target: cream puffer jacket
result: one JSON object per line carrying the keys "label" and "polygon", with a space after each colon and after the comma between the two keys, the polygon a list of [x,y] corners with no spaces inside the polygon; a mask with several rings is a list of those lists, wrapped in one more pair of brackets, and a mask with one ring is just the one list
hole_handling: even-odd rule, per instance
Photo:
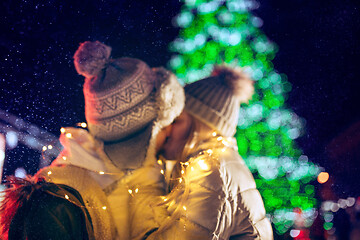
{"label": "cream puffer jacket", "polygon": [[101,142],[96,140],[85,130],[77,128],[66,128],[65,133],[61,135],[60,139],[65,148],[60,155],[51,165],[40,170],[36,176],[57,184],[64,184],[73,188],[79,192],[83,199],[86,207],[90,214],[94,230],[95,239],[111,240],[118,239],[124,240],[131,239],[142,239],[144,235],[160,227],[161,220],[167,217],[166,209],[155,204],[165,193],[163,170],[163,165],[153,161],[145,164],[141,167],[137,169],[126,171],[118,169],[105,154]]}
{"label": "cream puffer jacket", "polygon": [[182,168],[179,175],[175,176],[175,180],[179,182],[169,195],[163,198],[164,205],[167,209],[169,217],[165,220],[157,231],[150,235],[148,239],[258,239],[273,240],[273,234],[270,222],[266,217],[262,198],[256,187],[254,179],[251,173],[238,153],[236,143],[234,138],[229,138],[215,137],[200,144],[190,155],[187,162],[182,164]]}

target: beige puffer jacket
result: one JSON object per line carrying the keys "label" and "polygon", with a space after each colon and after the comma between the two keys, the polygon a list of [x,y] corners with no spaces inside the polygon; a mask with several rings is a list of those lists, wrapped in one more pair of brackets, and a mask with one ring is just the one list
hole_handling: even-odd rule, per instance
{"label": "beige puffer jacket", "polygon": [[[160,196],[165,195],[164,180],[162,173],[163,166],[155,161],[145,162],[144,166],[126,172],[117,168],[105,154],[101,142],[94,139],[92,135],[85,130],[77,128],[66,128],[66,134],[62,134],[60,139],[65,148],[58,158],[48,167],[41,169],[37,174],[38,177],[42,177],[51,182],[70,186],[79,192],[83,198],[86,206],[89,212],[94,226],[95,238],[107,240],[119,239],[123,240],[132,239],[142,239],[142,237],[160,226],[155,217],[159,215],[161,220],[167,216],[166,208],[156,206],[153,202],[159,202]],[[66,137],[68,133],[70,137]]]}
{"label": "beige puffer jacket", "polygon": [[236,143],[234,138],[230,138],[214,137],[214,138],[204,142],[197,147],[189,157],[187,162],[182,164],[182,169],[176,180],[181,183],[167,196],[163,200],[168,212],[169,216],[162,224],[158,231],[154,232],[148,239],[251,239],[262,239],[269,240],[274,239],[270,222],[266,217],[263,201],[256,187],[255,182],[251,173],[238,153]]}

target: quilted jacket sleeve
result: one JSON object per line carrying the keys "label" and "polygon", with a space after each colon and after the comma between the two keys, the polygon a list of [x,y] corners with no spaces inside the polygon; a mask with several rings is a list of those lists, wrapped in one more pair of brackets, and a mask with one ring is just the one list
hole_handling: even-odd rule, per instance
{"label": "quilted jacket sleeve", "polygon": [[[223,178],[223,183],[227,186],[227,190],[233,201],[227,210],[232,212],[232,217],[230,239],[252,239],[273,240],[273,235],[270,221],[266,218],[266,214],[262,198],[256,187],[255,182],[251,173],[239,155],[235,152],[229,151],[229,155],[222,156],[225,158],[220,168]],[[226,236],[229,237],[228,233]]]}
{"label": "quilted jacket sleeve", "polygon": [[225,153],[220,153],[216,158],[210,157],[206,154],[201,155],[190,161],[183,173],[180,187],[178,186],[168,197],[169,201],[167,210],[170,217],[164,222],[162,227],[157,231],[150,235],[149,239],[234,239],[273,239],[272,231],[270,223],[265,216],[265,211],[262,199],[257,189],[253,178],[250,172],[241,159],[235,151],[228,151]]}

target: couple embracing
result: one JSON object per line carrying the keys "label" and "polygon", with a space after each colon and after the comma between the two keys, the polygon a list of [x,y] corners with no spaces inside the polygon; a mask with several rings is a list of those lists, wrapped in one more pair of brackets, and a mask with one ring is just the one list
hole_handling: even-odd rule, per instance
{"label": "couple embracing", "polygon": [[182,88],[173,74],[163,68],[151,68],[141,60],[130,58],[111,59],[111,48],[97,41],[82,43],[74,55],[75,68],[84,78],[85,114],[89,131],[77,128],[65,128],[60,139],[65,149],[50,166],[39,170],[35,176],[24,179],[11,179],[12,187],[6,190],[6,196],[0,208],[2,239],[30,240],[51,239],[214,239],[273,239],[271,225],[265,214],[263,202],[252,175],[239,155],[234,137],[240,105],[250,99],[254,91],[253,83],[242,70],[223,66],[216,66],[211,76]]}

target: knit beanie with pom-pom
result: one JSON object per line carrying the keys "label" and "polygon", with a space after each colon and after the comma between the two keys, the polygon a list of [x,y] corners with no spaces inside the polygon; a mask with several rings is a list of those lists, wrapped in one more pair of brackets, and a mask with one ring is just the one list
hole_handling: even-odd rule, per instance
{"label": "knit beanie with pom-pom", "polygon": [[[173,74],[162,68],[152,69],[144,62],[138,59],[122,57],[124,58],[110,59],[111,49],[112,48],[98,41],[93,42],[87,41],[81,44],[74,55],[74,64],[77,72],[85,77],[85,82],[83,87],[85,102],[85,115],[90,133],[97,138],[105,142],[113,142],[127,137],[141,130],[160,119],[170,124],[177,115],[179,115],[183,107],[183,91]],[[170,86],[172,82],[175,86],[173,92],[163,93],[166,86]],[[162,95],[170,96],[171,99],[162,99]],[[173,110],[170,114],[167,105],[170,105]],[[174,91],[178,92],[179,96],[174,97]],[[175,98],[181,99],[175,103]],[[165,120],[160,118],[170,118]]]}
{"label": "knit beanie with pom-pom", "polygon": [[240,105],[242,103],[248,103],[254,92],[253,81],[239,68],[232,68],[224,65],[222,66],[215,66],[215,67],[210,77],[198,81],[185,86],[185,94],[186,98],[185,109],[188,113],[192,115],[224,136],[229,137],[235,134],[238,121]]}

